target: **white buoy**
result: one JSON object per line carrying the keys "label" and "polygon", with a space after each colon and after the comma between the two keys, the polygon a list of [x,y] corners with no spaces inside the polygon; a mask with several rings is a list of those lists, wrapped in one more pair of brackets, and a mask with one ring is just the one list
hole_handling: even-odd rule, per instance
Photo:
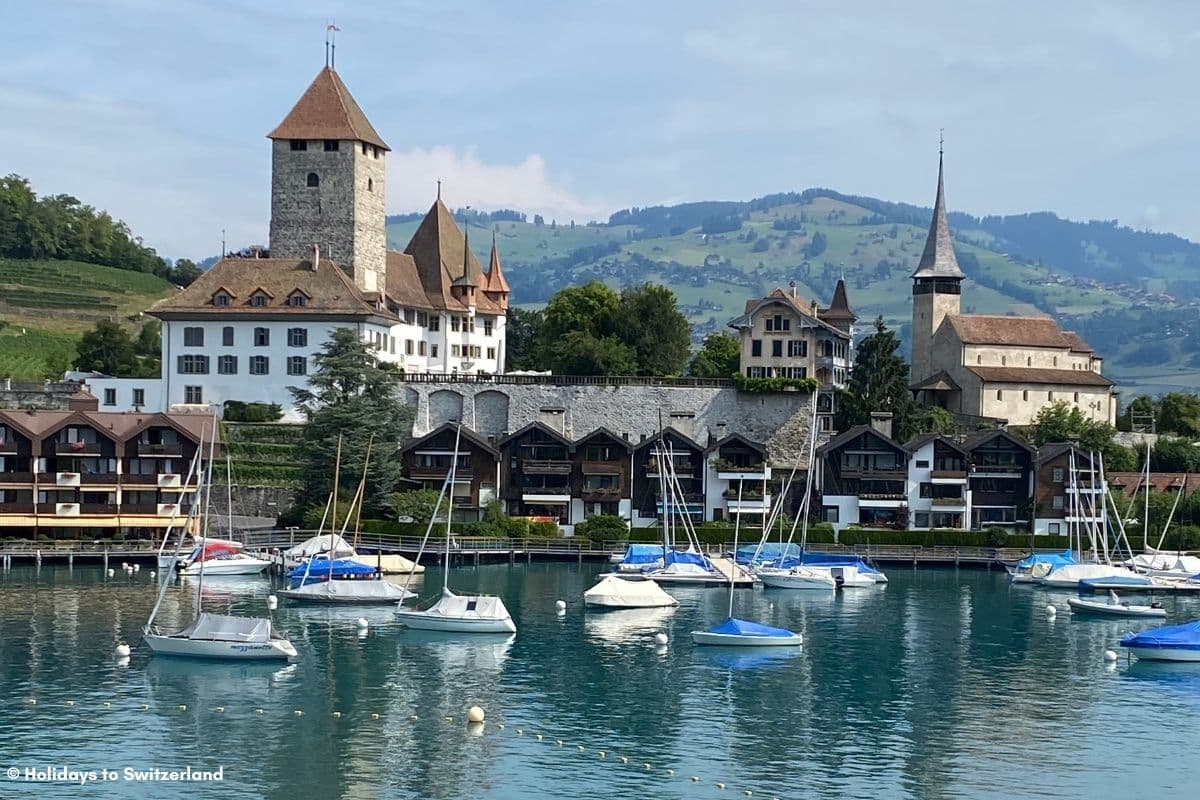
{"label": "white buoy", "polygon": [[362,631],[368,630],[369,626],[369,621],[365,618],[361,617],[357,619],[357,628]]}
{"label": "white buoy", "polygon": [[157,577],[157,575],[156,571],[150,571],[149,576],[153,579]]}
{"label": "white buoy", "polygon": [[1117,653],[1112,650],[1104,650],[1103,657],[1106,662],[1113,662],[1117,661],[1118,657]]}
{"label": "white buoy", "polygon": [[112,577],[115,575],[115,571],[112,567],[107,570],[107,577]]}
{"label": "white buoy", "polygon": [[557,611],[561,612],[566,610],[567,606],[566,602],[560,599],[556,601],[555,606]]}
{"label": "white buoy", "polygon": [[654,635],[654,639],[655,643],[661,646],[664,646],[668,644],[669,640],[668,636],[664,632],[660,632]]}
{"label": "white buoy", "polygon": [[133,567],[133,571],[136,572],[140,572],[140,564],[134,564]]}
{"label": "white buoy", "polygon": [[128,658],[131,654],[131,649],[126,643],[121,643],[116,646],[115,655],[119,658]]}
{"label": "white buoy", "polygon": [[278,604],[277,596],[273,594],[269,594],[267,597],[267,605],[268,609],[276,609]]}
{"label": "white buoy", "polygon": [[1057,608],[1051,604],[1046,606],[1046,612],[1047,616],[1052,617],[1056,616],[1057,612]]}
{"label": "white buoy", "polygon": [[471,723],[482,723],[485,718],[485,711],[479,706],[476,705],[469,708],[467,714],[468,721]]}
{"label": "white buoy", "polygon": [[126,562],[122,562],[122,564],[121,565],[123,569],[129,569],[130,565]]}

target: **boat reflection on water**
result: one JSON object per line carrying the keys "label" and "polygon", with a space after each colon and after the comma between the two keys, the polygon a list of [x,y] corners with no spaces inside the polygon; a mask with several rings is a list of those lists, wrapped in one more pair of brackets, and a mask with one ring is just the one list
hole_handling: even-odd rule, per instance
{"label": "boat reflection on water", "polygon": [[734,671],[749,670],[777,669],[785,666],[803,651],[803,647],[756,647],[751,650],[737,647],[706,647],[695,649],[693,657],[715,666]]}
{"label": "boat reflection on water", "polygon": [[468,671],[473,673],[479,670],[498,672],[508,659],[515,639],[515,634],[503,635],[434,631],[407,629],[398,641],[402,656],[411,656],[419,653],[435,657],[440,662],[445,672]]}
{"label": "boat reflection on water", "polygon": [[156,705],[160,711],[173,709],[180,704],[209,703],[222,706],[238,706],[237,711],[246,711],[239,702],[239,698],[254,698],[253,702],[259,706],[269,705],[274,701],[282,701],[285,695],[299,688],[300,666],[294,663],[279,667],[277,662],[198,660],[166,658],[155,658],[148,661],[142,671],[152,707]]}
{"label": "boat reflection on water", "polygon": [[669,624],[677,609],[676,607],[659,607],[661,608],[625,609],[598,611],[589,609],[585,617],[584,628],[586,635],[608,645],[621,645],[639,641],[660,631]]}
{"label": "boat reflection on water", "polygon": [[1200,706],[1200,662],[1160,661],[1152,661],[1135,658],[1124,672],[1126,679],[1155,684],[1188,697],[1194,707]]}

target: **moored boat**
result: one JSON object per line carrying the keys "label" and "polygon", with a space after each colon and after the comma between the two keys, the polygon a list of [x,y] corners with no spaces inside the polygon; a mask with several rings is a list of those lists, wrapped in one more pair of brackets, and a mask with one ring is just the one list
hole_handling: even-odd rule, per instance
{"label": "moored boat", "polygon": [[706,631],[693,631],[691,635],[694,643],[698,645],[743,647],[748,646],[793,647],[803,645],[803,635],[788,630],[737,619],[731,617],[722,623]]}
{"label": "moored boat", "polygon": [[1166,612],[1161,603],[1154,603],[1147,605],[1132,604],[1125,601],[1121,601],[1115,592],[1111,592],[1106,600],[1100,600],[1080,598],[1068,598],[1068,603],[1073,614],[1120,617],[1166,618]]}
{"label": "moored boat", "polygon": [[630,580],[610,574],[602,578],[599,582],[584,593],[584,603],[588,608],[607,609],[656,608],[678,606],[678,601],[658,586],[653,580]]}
{"label": "moored boat", "polygon": [[1200,662],[1200,620],[1178,625],[1161,627],[1135,634],[1127,634],[1120,642],[1120,646],[1129,650],[1140,659],[1166,661]]}
{"label": "moored boat", "polygon": [[219,615],[205,612],[198,615],[191,624],[180,630],[168,633],[151,624],[143,632],[145,642],[155,654],[201,658],[245,660],[286,660],[298,656],[293,644],[274,629],[269,619]]}

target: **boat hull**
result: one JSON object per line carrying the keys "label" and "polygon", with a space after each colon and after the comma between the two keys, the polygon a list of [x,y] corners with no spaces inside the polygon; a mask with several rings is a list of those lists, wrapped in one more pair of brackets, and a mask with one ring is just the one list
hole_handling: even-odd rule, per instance
{"label": "boat hull", "polygon": [[707,631],[692,631],[693,644],[706,646],[747,647],[793,647],[802,645],[803,637],[800,633],[785,637],[765,635],[745,634],[726,634]]}
{"label": "boat hull", "polygon": [[1068,598],[1068,604],[1074,614],[1119,617],[1165,618],[1167,614],[1165,609],[1141,605],[1127,605],[1093,601],[1074,598]]}
{"label": "boat hull", "polygon": [[412,629],[448,632],[498,634],[512,634],[516,632],[516,627],[511,617],[500,620],[427,614],[423,612],[404,609],[395,611],[396,620]]}
{"label": "boat hull", "polygon": [[786,589],[803,590],[834,591],[837,587],[836,581],[827,574],[805,574],[789,572],[769,572],[759,571],[758,577],[766,587]]}
{"label": "boat hull", "polygon": [[276,593],[292,601],[331,605],[394,605],[399,602],[406,602],[416,597],[414,593],[409,592],[404,598],[373,595],[369,596],[343,595],[333,595],[325,593],[307,593],[293,589],[280,589]]}
{"label": "boat hull", "polygon": [[144,639],[146,643],[155,654],[202,659],[239,660],[288,660],[297,657],[297,652],[290,642],[284,639],[274,639],[267,643],[253,642],[246,643],[216,640],[200,640],[160,634],[144,633]]}
{"label": "boat hull", "polygon": [[584,602],[586,607],[600,609],[628,609],[651,608],[672,608],[678,605],[678,601],[673,599],[667,600],[657,600],[617,599],[606,597],[589,598],[585,595]]}
{"label": "boat hull", "polygon": [[[243,559],[223,559],[205,562],[202,569],[205,576],[259,575],[271,564],[266,560],[251,558]],[[198,576],[201,572],[201,565],[197,563],[192,563],[180,569],[181,574],[189,576]]]}
{"label": "boat hull", "polygon": [[1141,660],[1187,662],[1200,662],[1200,650],[1162,647],[1150,647],[1132,646],[1121,644]]}

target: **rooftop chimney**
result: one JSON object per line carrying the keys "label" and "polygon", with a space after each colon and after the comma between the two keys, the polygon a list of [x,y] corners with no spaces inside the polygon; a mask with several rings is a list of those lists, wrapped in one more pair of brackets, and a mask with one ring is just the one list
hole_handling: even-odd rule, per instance
{"label": "rooftop chimney", "polygon": [[791,291],[791,295],[794,299],[797,295],[797,285],[795,280],[789,281],[789,286]]}
{"label": "rooftop chimney", "polygon": [[892,412],[874,411],[870,413],[870,425],[872,429],[888,438],[892,438],[893,418]]}
{"label": "rooftop chimney", "polygon": [[317,271],[320,260],[320,250],[318,244],[314,243],[312,246],[311,268],[313,272]]}
{"label": "rooftop chimney", "polygon": [[818,311],[818,304],[815,299],[810,302],[810,308],[811,314],[814,318],[817,317]]}

